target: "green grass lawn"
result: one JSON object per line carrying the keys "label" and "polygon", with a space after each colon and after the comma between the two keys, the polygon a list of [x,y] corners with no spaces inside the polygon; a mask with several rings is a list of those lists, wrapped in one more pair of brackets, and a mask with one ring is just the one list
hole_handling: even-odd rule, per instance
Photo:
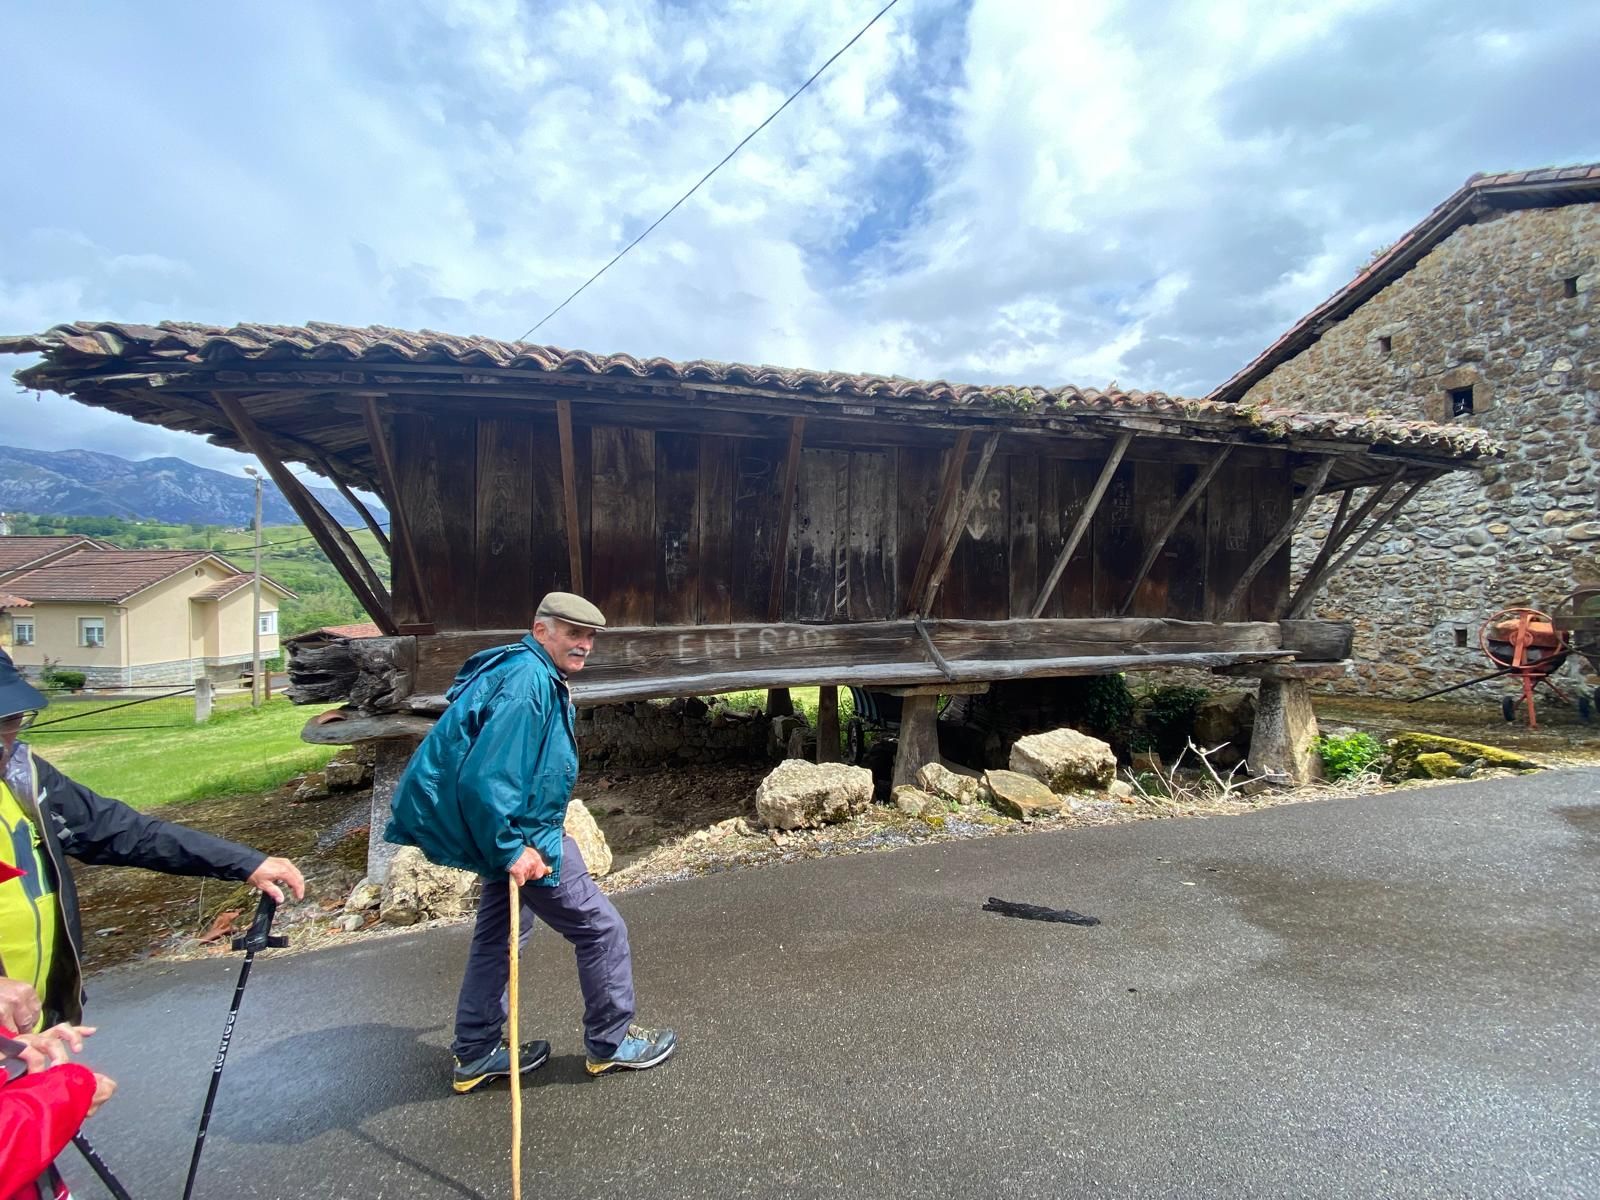
{"label": "green grass lawn", "polygon": [[[248,695],[218,696],[211,717],[204,725],[195,725],[193,696],[154,700],[111,711],[121,700],[56,698],[22,737],[43,757],[82,784],[141,809],[208,798],[268,791],[303,772],[321,769],[336,749],[301,742],[300,731],[322,706],[297,706],[277,696],[257,711],[250,708]],[[47,724],[69,716],[75,719],[56,724]]]}

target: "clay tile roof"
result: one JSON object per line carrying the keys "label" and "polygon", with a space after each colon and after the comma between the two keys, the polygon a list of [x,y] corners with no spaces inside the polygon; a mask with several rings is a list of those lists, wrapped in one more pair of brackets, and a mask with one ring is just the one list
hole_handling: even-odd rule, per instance
{"label": "clay tile roof", "polygon": [[382,636],[382,630],[374,623],[366,622],[322,627],[304,632],[286,640],[292,642],[339,638],[348,639],[373,638]]}
{"label": "clay tile roof", "polygon": [[251,577],[247,575],[239,575],[219,581],[191,595],[190,600],[203,602],[219,600],[242,588],[249,586]]}
{"label": "clay tile roof", "polygon": [[18,570],[40,560],[74,547],[87,547],[95,544],[93,539],[82,536],[43,536],[24,535],[0,537],[0,573]]}
{"label": "clay tile roof", "polygon": [[31,601],[5,592],[0,592],[0,609],[32,607]]}
{"label": "clay tile roof", "polygon": [[1569,167],[1474,175],[1380,256],[1364,267],[1350,283],[1309,313],[1248,364],[1207,396],[1208,401],[1239,402],[1255,383],[1317,341],[1324,331],[1405,273],[1454,231],[1490,212],[1600,201],[1600,162]]}
{"label": "clay tile roof", "polygon": [[117,603],[206,560],[223,561],[207,551],[105,551],[91,548],[78,551],[6,581],[6,589],[32,601],[73,601]]}
{"label": "clay tile roof", "polygon": [[[216,582],[190,596],[190,601],[205,602],[218,601],[242,589],[249,587],[253,576],[247,572]],[[263,586],[271,588],[286,596],[294,597],[293,592],[263,573],[262,578]]]}
{"label": "clay tile roof", "polygon": [[[158,326],[105,323],[61,324],[42,334],[0,337],[0,353],[40,352],[47,360],[15,374],[25,387],[62,391],[88,404],[138,413],[140,419],[195,429],[193,410],[164,410],[159,386],[129,398],[142,378],[188,369],[251,372],[261,385],[316,391],[315,377],[383,385],[385,363],[456,370],[462,382],[492,387],[509,373],[589,376],[710,386],[754,395],[795,394],[832,397],[861,405],[853,415],[869,419],[875,407],[975,409],[1016,416],[1021,427],[1038,418],[1161,419],[1168,436],[1182,437],[1186,428],[1239,433],[1270,443],[1298,435],[1354,443],[1377,444],[1457,459],[1499,453],[1498,445],[1481,430],[1391,419],[1240,409],[1235,404],[1136,391],[1101,391],[1093,388],[963,384],[898,377],[694,360],[684,362],[619,354],[603,354],[428,331],[412,332],[377,326],[357,328],[314,322],[302,327],[241,325],[230,328],[167,321]],[[95,379],[115,375],[117,381],[102,392]],[[472,367],[501,374],[476,378]],[[219,425],[212,440],[233,436]],[[313,372],[306,363],[327,364]]]}

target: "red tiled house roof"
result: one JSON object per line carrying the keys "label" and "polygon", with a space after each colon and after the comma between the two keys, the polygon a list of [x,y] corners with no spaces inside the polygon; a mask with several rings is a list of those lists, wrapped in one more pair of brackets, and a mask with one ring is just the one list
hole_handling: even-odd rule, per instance
{"label": "red tiled house roof", "polygon": [[[231,577],[208,586],[196,599],[216,599],[249,582],[250,576],[209,551],[107,551],[92,548],[81,550],[7,580],[6,589],[32,602],[80,602],[119,603],[207,560],[233,573]],[[287,596],[294,593],[263,576],[263,581]],[[206,595],[225,584],[227,589],[215,595]]]}
{"label": "red tiled house roof", "polygon": [[117,549],[109,544],[83,535],[16,535],[0,537],[0,578],[78,548]]}

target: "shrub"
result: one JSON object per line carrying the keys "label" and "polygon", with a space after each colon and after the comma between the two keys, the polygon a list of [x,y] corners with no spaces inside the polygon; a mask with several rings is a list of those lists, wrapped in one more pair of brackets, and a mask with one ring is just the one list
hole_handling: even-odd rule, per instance
{"label": "shrub", "polygon": [[1138,704],[1142,721],[1142,732],[1135,735],[1133,748],[1141,750],[1155,749],[1165,756],[1174,754],[1183,749],[1191,736],[1199,706],[1209,697],[1210,692],[1204,688],[1179,685],[1162,685],[1152,689]]}
{"label": "shrub", "polygon": [[75,691],[84,687],[87,679],[86,673],[79,671],[55,669],[44,675],[42,681],[47,689],[56,690]]}
{"label": "shrub", "polygon": [[1350,734],[1320,737],[1314,747],[1321,759],[1326,777],[1332,781],[1363,773],[1375,765],[1382,754],[1382,748],[1377,740],[1369,734],[1354,732]]}

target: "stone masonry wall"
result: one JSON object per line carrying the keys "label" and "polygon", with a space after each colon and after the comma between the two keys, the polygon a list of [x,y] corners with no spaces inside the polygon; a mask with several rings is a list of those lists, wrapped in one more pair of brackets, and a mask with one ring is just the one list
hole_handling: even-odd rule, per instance
{"label": "stone masonry wall", "polygon": [[[1314,411],[1378,412],[1403,418],[1470,422],[1494,434],[1509,450],[1504,461],[1479,471],[1455,473],[1424,488],[1397,520],[1378,534],[1319,596],[1317,616],[1357,620],[1356,667],[1338,689],[1403,697],[1469,678],[1488,669],[1475,641],[1482,621],[1498,608],[1527,604],[1548,610],[1580,583],[1600,578],[1600,203],[1504,213],[1458,230],[1403,276],[1255,386],[1244,401]],[[1295,541],[1295,563],[1309,563],[1333,510],[1330,502]],[[1451,417],[1451,391],[1464,396],[1470,388],[1472,414]]]}
{"label": "stone masonry wall", "polygon": [[711,704],[696,698],[600,706],[580,709],[575,728],[580,758],[584,763],[629,766],[690,762],[754,761],[765,758],[769,723],[759,709],[737,710],[717,701]]}

